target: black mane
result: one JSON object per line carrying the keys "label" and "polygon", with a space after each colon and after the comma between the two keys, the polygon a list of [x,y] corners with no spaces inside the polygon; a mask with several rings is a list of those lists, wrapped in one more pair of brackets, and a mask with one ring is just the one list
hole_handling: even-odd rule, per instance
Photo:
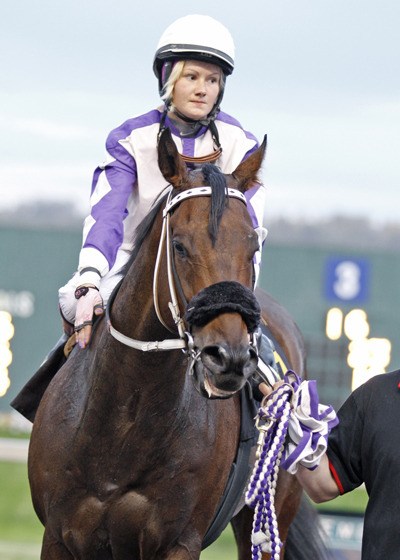
{"label": "black mane", "polygon": [[[217,238],[220,221],[224,211],[228,204],[229,199],[227,195],[227,189],[226,178],[219,168],[212,164],[207,163],[202,167],[202,171],[204,178],[204,184],[211,187],[211,202],[209,215],[208,232],[214,246]],[[169,193],[165,193],[155,201],[151,210],[137,227],[134,234],[134,248],[128,261],[121,271],[125,275],[134,261],[144,241],[152,227],[156,217],[167,197]],[[177,190],[172,196],[179,194]]]}

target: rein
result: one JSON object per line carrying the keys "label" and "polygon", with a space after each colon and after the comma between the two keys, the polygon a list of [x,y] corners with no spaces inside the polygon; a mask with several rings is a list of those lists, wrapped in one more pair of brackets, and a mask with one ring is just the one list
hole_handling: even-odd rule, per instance
{"label": "rein", "polygon": [[[106,310],[106,320],[110,334],[117,340],[128,347],[145,352],[180,349],[188,352],[194,361],[198,360],[199,352],[195,350],[191,334],[185,328],[185,324],[180,312],[173,270],[173,259],[169,223],[171,211],[184,200],[201,196],[211,196],[213,189],[209,186],[204,186],[189,189],[172,198],[173,189],[171,187],[163,212],[163,221],[154,272],[153,289],[153,298],[156,314],[162,325],[172,332],[162,318],[159,305],[158,288],[158,283],[160,264],[165,244],[167,252],[167,261],[168,283],[171,300],[168,305],[180,338],[167,339],[160,341],[142,341],[126,336],[113,327],[110,316],[110,310],[122,280],[118,284],[109,300]],[[227,196],[236,198],[247,204],[245,196],[238,189],[226,188]]]}

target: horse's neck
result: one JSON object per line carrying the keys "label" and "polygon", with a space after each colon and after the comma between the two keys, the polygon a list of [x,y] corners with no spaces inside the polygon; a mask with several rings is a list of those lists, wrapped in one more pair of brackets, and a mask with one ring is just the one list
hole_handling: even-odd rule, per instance
{"label": "horse's neck", "polygon": [[[99,342],[91,368],[90,399],[96,401],[93,407],[96,411],[101,409],[107,417],[112,414],[112,422],[120,422],[124,417],[135,418],[141,411],[144,418],[143,408],[151,407],[156,417],[161,412],[172,423],[176,411],[186,407],[192,398],[193,386],[185,377],[186,359],[180,350],[154,352],[135,350],[123,344],[107,333]],[[135,260],[126,274],[109,310],[111,324],[122,334],[138,341],[157,341],[175,337],[162,324],[156,316],[153,299],[153,277],[159,238],[158,223],[145,240]],[[163,320],[172,321],[166,304],[169,300],[165,261],[160,266],[159,288],[161,304],[163,308]],[[109,405],[111,401],[116,404],[111,414]]]}
{"label": "horse's neck", "polygon": [[[153,291],[154,265],[155,257],[145,263],[140,254],[124,278],[114,303],[111,311],[110,309],[111,320],[115,328],[127,336],[140,341],[153,341],[172,337],[171,333],[165,328],[157,317],[155,309]],[[160,285],[164,291],[168,288],[166,275],[162,269],[160,276]],[[171,315],[164,304],[163,320],[170,321]],[[166,295],[163,299],[169,299]]]}
{"label": "horse's neck", "polygon": [[[161,341],[165,339],[176,338],[177,334],[172,333],[161,323],[156,314],[153,298],[153,285],[154,269],[158,244],[157,229],[152,239],[145,241],[137,257],[126,274],[109,310],[111,322],[114,328],[124,335],[136,341],[147,342]],[[143,385],[143,389],[147,390],[148,384],[144,380],[146,376],[146,370],[151,371],[151,379],[155,380],[158,385],[164,382],[166,368],[170,368],[173,372],[182,368],[183,356],[180,350],[156,352],[134,350],[112,338],[107,338],[107,345],[111,347],[110,356],[118,356],[119,363],[125,361],[130,364],[129,371],[123,373],[128,376],[121,384],[131,383],[135,387]],[[175,328],[166,304],[169,300],[167,276],[165,263],[161,264],[159,282],[160,299],[163,304],[163,319],[171,323],[171,328]],[[101,362],[100,358],[96,361]]]}

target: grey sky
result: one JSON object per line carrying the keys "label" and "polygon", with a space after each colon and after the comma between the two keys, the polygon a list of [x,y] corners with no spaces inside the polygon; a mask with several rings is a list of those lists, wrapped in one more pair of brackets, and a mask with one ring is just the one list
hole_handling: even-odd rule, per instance
{"label": "grey sky", "polygon": [[236,45],[236,71],[228,81],[223,108],[261,139],[268,132],[269,145],[263,178],[269,189],[267,216],[318,217],[341,213],[368,216],[379,221],[399,221],[398,196],[400,177],[400,104],[399,39],[400,3],[396,0],[257,0],[249,2],[226,0],[197,2],[177,0],[173,2],[120,0],[3,0],[0,27],[0,146],[1,184],[0,211],[28,200],[73,200],[86,212],[93,168],[103,159],[105,139],[109,131],[127,118],[158,105],[157,83],[151,68],[155,46],[164,28],[176,18],[189,13],[209,14],[223,22],[233,34]]}

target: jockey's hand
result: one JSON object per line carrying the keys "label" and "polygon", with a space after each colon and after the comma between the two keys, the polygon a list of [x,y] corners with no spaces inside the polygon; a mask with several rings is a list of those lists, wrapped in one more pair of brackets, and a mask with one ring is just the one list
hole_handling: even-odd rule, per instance
{"label": "jockey's hand", "polygon": [[85,348],[89,342],[92,333],[93,315],[102,315],[104,312],[103,300],[99,292],[96,288],[87,286],[81,286],[76,289],[75,296],[78,299],[77,304],[75,322],[74,326],[77,345],[78,343],[81,348]]}

